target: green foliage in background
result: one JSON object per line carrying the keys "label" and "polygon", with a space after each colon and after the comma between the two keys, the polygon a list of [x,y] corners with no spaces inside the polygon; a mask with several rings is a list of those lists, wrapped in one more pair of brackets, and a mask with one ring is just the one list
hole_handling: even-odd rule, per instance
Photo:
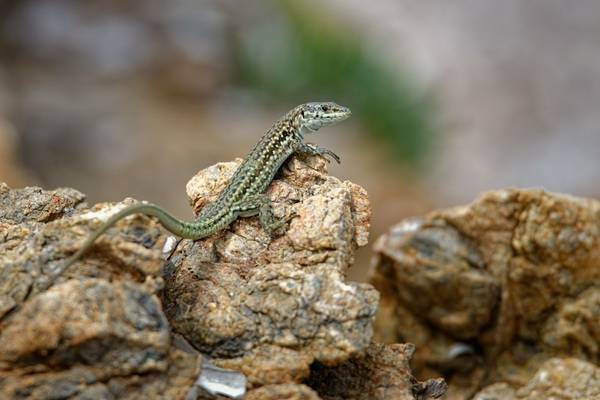
{"label": "green foliage in background", "polygon": [[363,51],[358,38],[350,31],[351,27],[334,26],[329,22],[318,18],[323,8],[317,13],[312,13],[306,3],[292,0],[286,0],[273,3],[283,11],[280,23],[274,26],[267,26],[241,45],[237,55],[238,75],[243,84],[249,85],[279,100],[285,98],[299,102],[309,99],[330,99],[352,108],[354,118],[359,117],[368,132],[384,140],[396,160],[417,165],[422,158],[431,142],[433,133],[429,123],[430,107],[422,100],[416,99],[406,82],[401,82],[402,74],[392,72],[370,54]]}

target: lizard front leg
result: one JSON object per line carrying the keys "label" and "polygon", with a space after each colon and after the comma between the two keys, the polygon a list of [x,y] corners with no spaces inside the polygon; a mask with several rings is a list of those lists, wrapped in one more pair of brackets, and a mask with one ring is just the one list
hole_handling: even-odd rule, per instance
{"label": "lizard front leg", "polygon": [[270,235],[274,232],[280,229],[288,222],[296,216],[294,215],[281,219],[276,218],[274,215],[270,198],[264,194],[259,194],[248,197],[232,206],[232,210],[240,216],[245,217],[253,216],[258,214],[261,227]]}
{"label": "lizard front leg", "polygon": [[310,145],[305,143],[301,143],[297,151],[300,152],[309,154],[322,156],[324,157],[329,156],[339,164],[341,162],[340,157],[330,150],[326,148]]}

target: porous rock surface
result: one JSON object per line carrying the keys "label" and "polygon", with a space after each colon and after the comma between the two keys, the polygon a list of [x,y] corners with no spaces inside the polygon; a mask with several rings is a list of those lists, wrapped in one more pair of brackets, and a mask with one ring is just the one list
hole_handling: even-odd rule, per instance
{"label": "porous rock surface", "polygon": [[[376,339],[387,342],[412,342],[417,348],[413,365],[417,378],[445,375],[449,381],[448,399],[469,399],[483,386],[497,382],[494,390],[514,391],[519,387],[530,387],[535,370],[544,371],[556,364],[546,363],[552,356],[575,357],[597,365],[600,360],[600,202],[533,190],[510,189],[486,193],[470,205],[430,213],[424,217],[405,220],[377,240],[370,279],[382,294],[380,312],[376,324]],[[568,378],[569,368],[555,370],[555,382]],[[590,373],[592,383],[597,386],[598,376]],[[552,398],[530,394],[521,398]]]}
{"label": "porous rock surface", "polygon": [[594,364],[574,358],[552,358],[543,363],[532,379],[522,387],[514,388],[506,383],[498,383],[490,385],[475,395],[474,400],[532,400],[545,399],[568,400],[591,400],[600,399],[600,368]]}
{"label": "porous rock surface", "polygon": [[[152,218],[137,216],[127,217],[100,237],[88,253],[56,280],[51,274],[78,248],[90,232],[131,200],[116,204],[101,204],[87,209],[82,194],[72,189],[43,190],[39,188],[12,189],[0,183],[0,399],[94,399],[191,399],[190,394],[203,365],[196,350],[200,350],[211,363],[246,374],[248,385],[247,399],[384,399],[391,390],[415,399],[436,398],[444,391],[439,381],[418,382],[411,377],[407,362],[412,352],[371,343],[372,325],[379,294],[368,284],[345,282],[345,272],[352,261],[355,248],[367,244],[370,210],[365,190],[349,182],[342,182],[326,174],[325,161],[317,157],[290,160],[269,189],[277,217],[295,215],[286,229],[271,238],[261,230],[256,218],[241,219],[216,236],[195,242],[183,241],[165,264],[163,251],[169,237]],[[210,200],[223,188],[238,162],[218,164],[201,172],[187,186],[196,210]],[[340,368],[353,377],[352,392],[329,393],[318,376]],[[201,399],[226,398],[199,392]],[[174,333],[183,336],[195,349],[183,344]]]}
{"label": "porous rock surface", "polygon": [[114,207],[104,205],[87,211],[82,203],[84,196],[71,188],[46,191],[38,188],[11,189],[0,182],[0,399],[86,399],[183,398],[197,374],[196,358],[171,346],[169,325],[164,315],[157,292],[161,285],[160,270],[160,232],[154,222],[143,217],[125,221],[103,238],[82,262],[77,263],[55,282],[50,279],[52,271],[74,251],[91,228],[98,225],[98,218]]}
{"label": "porous rock surface", "polygon": [[446,392],[446,383],[441,379],[432,379],[420,384],[411,376],[409,362],[414,352],[414,345],[408,344],[385,345],[376,343],[372,343],[364,353],[339,366],[328,367],[318,364],[313,367],[313,373],[307,383],[319,392],[324,400],[365,399],[390,399],[401,400],[439,398]]}
{"label": "porous rock surface", "polygon": [[[293,215],[284,234],[267,235],[261,228],[257,219],[240,219],[229,228],[209,238],[194,242],[185,240],[171,259],[172,267],[167,269],[164,295],[165,311],[173,327],[197,348],[213,357],[216,364],[226,368],[243,369],[252,385],[278,384],[308,378],[310,365],[315,361],[336,366],[369,346],[372,334],[372,322],[377,308],[378,294],[371,285],[345,282],[345,273],[353,259],[355,249],[367,242],[370,212],[366,192],[360,186],[326,175],[324,158],[311,157],[307,159],[292,158],[266,193],[273,200],[275,217],[287,218]],[[196,211],[216,196],[225,185],[241,160],[229,163],[222,163],[202,171],[188,183],[187,190]]]}

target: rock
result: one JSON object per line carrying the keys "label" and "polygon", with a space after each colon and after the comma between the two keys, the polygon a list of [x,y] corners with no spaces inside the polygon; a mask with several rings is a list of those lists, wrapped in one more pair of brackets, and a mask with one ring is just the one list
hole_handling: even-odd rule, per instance
{"label": "rock", "polygon": [[141,398],[156,399],[183,399],[188,387],[192,383],[195,370],[195,360],[177,350],[171,350],[165,359],[164,368],[148,371],[142,374],[133,373],[129,375],[122,376],[108,372],[108,370],[98,370],[92,365],[79,366],[73,365],[68,369],[43,369],[38,366],[6,371],[0,371],[0,395],[2,399],[53,399],[57,398],[90,399],[137,399]]}
{"label": "rock", "polygon": [[[575,356],[593,363],[599,363],[600,335],[598,324],[600,305],[600,202],[549,193],[539,190],[513,190],[486,193],[471,205],[433,212],[421,218],[407,220],[393,227],[376,242],[370,279],[382,294],[379,317],[376,323],[377,338],[389,342],[413,342],[418,347],[413,365],[417,377],[445,374],[450,377],[450,398],[470,398],[483,382],[507,382],[524,385],[545,361],[556,355]],[[492,390],[510,391],[501,385]]]}
{"label": "rock", "polygon": [[[441,379],[432,379],[425,382],[417,382],[410,373],[409,361],[414,351],[414,345],[386,345],[371,343],[362,354],[354,356],[342,364],[329,367],[317,362],[310,367],[310,371],[304,371],[296,376],[287,376],[289,382],[300,381],[299,377],[306,377],[304,384],[292,383],[273,384],[269,381],[281,380],[281,375],[290,371],[283,364],[286,359],[294,360],[288,353],[292,351],[271,346],[272,353],[261,354],[253,353],[247,356],[248,361],[244,364],[238,361],[220,362],[230,368],[240,370],[251,376],[257,376],[256,372],[252,373],[251,368],[262,368],[261,374],[270,376],[261,380],[264,385],[248,392],[246,399],[257,399],[340,400],[383,400],[390,399],[423,400],[439,398],[446,392],[446,383]],[[257,385],[256,380],[250,384]],[[268,359],[272,356],[276,361]]]}
{"label": "rock", "polygon": [[[49,191],[34,187],[11,190],[6,184],[0,183],[0,282],[0,318],[28,298],[44,290],[51,284],[51,274],[65,262],[66,257],[74,252],[91,231],[97,227],[122,205],[102,205],[86,210],[83,203],[84,197],[80,192],[68,188]],[[57,281],[62,282],[71,277],[89,276],[110,279],[121,277],[143,283],[148,276],[158,279],[157,284],[162,286],[160,252],[164,236],[160,235],[159,225],[151,219],[143,216],[135,216],[119,223],[111,232],[100,237],[95,246]]]}
{"label": "rock", "polygon": [[159,231],[155,223],[145,216],[128,219],[106,234],[92,250],[54,283],[49,277],[55,267],[79,246],[92,227],[96,227],[113,206],[98,206],[91,211],[84,209],[82,194],[72,189],[43,190],[39,188],[12,189],[0,182],[0,399],[94,398],[119,399],[148,398],[183,399],[197,374],[197,356],[177,350],[171,343],[170,328],[156,292],[162,287]]}
{"label": "rock", "polygon": [[[165,311],[174,328],[198,349],[214,358],[215,365],[243,370],[252,384],[257,385],[299,382],[308,376],[310,365],[315,361],[329,365],[336,365],[363,351],[370,343],[373,320],[377,306],[378,294],[371,285],[345,282],[345,272],[353,260],[355,248],[367,244],[370,210],[365,190],[349,182],[343,182],[326,174],[324,159],[315,157],[301,159],[293,157],[269,188],[268,194],[273,200],[275,215],[281,219],[296,214],[285,233],[270,238],[260,227],[257,218],[242,218],[220,233],[200,241],[184,241],[172,258],[172,266],[167,270],[164,294]],[[241,160],[231,163],[221,163],[202,171],[189,182],[187,188],[194,209],[198,210],[220,192]]]}
{"label": "rock", "polygon": [[313,372],[307,383],[313,388],[317,390],[324,400],[357,400],[361,399],[378,400],[393,399],[402,400],[417,399],[422,400],[438,398],[444,394],[446,390],[445,382],[438,380],[431,380],[424,383],[417,383],[410,373],[409,361],[414,351],[414,346],[409,344],[385,345],[372,343],[363,354],[355,357],[343,364],[333,367],[322,366],[318,364],[313,368]]}
{"label": "rock", "polygon": [[37,187],[29,187],[17,190],[12,190],[4,183],[0,183],[0,220],[4,223],[16,224],[30,222],[49,222],[71,213],[74,207],[82,202],[84,198],[83,194],[73,189],[66,188],[49,191],[45,191]]}
{"label": "rock", "polygon": [[591,400],[600,398],[600,368],[593,364],[574,358],[552,358],[542,364],[540,368],[529,382],[521,388],[515,389],[504,383],[499,383],[488,386],[475,396],[473,400],[526,400],[549,399],[572,400]]}
{"label": "rock", "polygon": [[139,285],[127,282],[110,283],[100,279],[89,279],[82,281],[71,281],[54,287],[34,297],[24,305],[0,334],[0,369],[25,364],[32,359],[50,366],[78,363],[100,363],[110,365],[111,370],[118,368],[119,374],[138,373],[165,368],[164,363],[169,347],[169,332],[167,320],[161,312],[158,298]]}
{"label": "rock", "polygon": [[[218,234],[196,242],[185,240],[177,246],[151,217],[134,216],[123,219],[101,236],[89,251],[56,280],[53,274],[97,226],[132,200],[86,208],[83,194],[69,188],[50,191],[34,188],[13,190],[0,183],[0,358],[0,399],[111,398],[209,399],[224,398],[221,394],[247,391],[247,399],[339,399],[388,398],[423,399],[439,397],[446,389],[441,379],[418,383],[411,375],[408,361],[414,350],[411,345],[383,345],[370,342],[379,294],[370,284],[347,282],[344,275],[354,259],[355,248],[367,244],[370,212],[366,191],[358,186],[326,175],[325,160],[319,157],[291,158],[268,190],[277,217],[289,219],[288,228],[270,237],[261,229],[257,218],[242,218]],[[200,172],[187,186],[196,211],[223,188],[238,162],[222,163]]]}
{"label": "rock", "polygon": [[[480,329],[488,323],[499,298],[499,286],[492,275],[483,268],[483,261],[470,240],[451,227],[434,224],[423,226],[418,221],[408,221],[404,224],[393,228],[389,235],[384,236],[375,246],[376,251],[383,257],[379,268],[393,275],[396,283],[403,290],[398,290],[396,294],[403,305],[413,313],[417,314],[443,331],[460,339],[468,339],[476,336]],[[397,260],[402,264],[402,270],[394,271],[395,266],[390,264]],[[415,255],[402,253],[405,248],[413,250]]]}
{"label": "rock", "polygon": [[309,377],[312,357],[295,350],[273,345],[263,345],[252,350],[240,357],[233,358],[213,360],[214,363],[223,368],[239,371],[249,378],[249,385],[255,387],[269,385],[274,385],[284,382],[301,382]]}
{"label": "rock", "polygon": [[308,386],[300,384],[280,384],[276,385],[269,385],[250,391],[244,400],[319,400],[321,399],[314,390],[310,389]]}
{"label": "rock", "polygon": [[22,398],[25,392],[28,399],[72,398],[182,398],[184,390],[192,383],[196,368],[195,358],[171,348],[168,322],[162,312],[158,298],[142,285],[129,282],[110,283],[100,279],[89,279],[81,281],[72,280],[56,286],[32,298],[8,320],[4,321],[0,336],[0,399]]}
{"label": "rock", "polygon": [[574,356],[592,361],[596,364],[600,363],[600,316],[600,290],[596,287],[592,287],[584,291],[573,300],[563,302],[554,314],[550,316],[542,328],[541,335],[542,342],[549,348],[554,349],[560,353],[569,353]]}
{"label": "rock", "polygon": [[505,382],[491,384],[474,396],[473,400],[515,400],[515,389]]}
{"label": "rock", "polygon": [[[83,200],[83,195],[72,189],[60,189],[53,191],[46,191],[35,187],[13,190],[4,183],[0,183],[0,267],[0,319],[10,311],[25,301],[28,296],[39,291],[39,287],[45,283],[45,273],[53,260],[53,252],[48,250],[49,235],[45,234],[46,222],[50,222],[73,212],[75,206],[79,205]],[[62,236],[61,232],[55,231],[56,236]]]}

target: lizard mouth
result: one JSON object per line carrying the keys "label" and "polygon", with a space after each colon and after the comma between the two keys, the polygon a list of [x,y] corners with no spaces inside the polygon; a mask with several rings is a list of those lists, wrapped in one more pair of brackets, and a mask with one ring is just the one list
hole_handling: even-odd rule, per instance
{"label": "lizard mouth", "polygon": [[350,117],[351,113],[350,109],[346,108],[342,108],[338,111],[332,112],[326,117],[327,124],[330,124],[342,121]]}
{"label": "lizard mouth", "polygon": [[336,116],[338,120],[344,120],[350,117],[352,113],[350,109],[344,107],[340,112],[336,113]]}

